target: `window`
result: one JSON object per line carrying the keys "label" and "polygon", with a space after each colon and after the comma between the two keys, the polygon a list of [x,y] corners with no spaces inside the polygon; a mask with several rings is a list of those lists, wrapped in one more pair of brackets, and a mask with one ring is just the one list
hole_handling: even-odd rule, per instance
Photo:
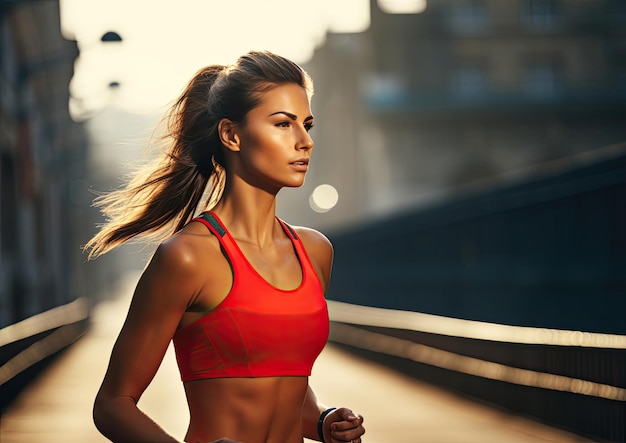
{"label": "window", "polygon": [[456,95],[463,98],[475,98],[483,94],[486,88],[486,75],[485,70],[481,65],[475,64],[466,64],[458,67],[453,78],[453,90]]}
{"label": "window", "polygon": [[553,60],[544,60],[540,61],[535,61],[529,64],[526,74],[526,90],[533,96],[539,98],[549,98],[553,97],[558,93],[561,86],[561,71],[557,62]]}
{"label": "window", "polygon": [[526,1],[523,11],[522,21],[528,26],[536,30],[545,31],[555,29],[558,25],[559,19],[556,0],[526,0]]}
{"label": "window", "polygon": [[462,33],[476,33],[484,31],[488,25],[488,14],[486,5],[484,0],[463,0],[452,3],[449,13],[449,24],[453,30]]}

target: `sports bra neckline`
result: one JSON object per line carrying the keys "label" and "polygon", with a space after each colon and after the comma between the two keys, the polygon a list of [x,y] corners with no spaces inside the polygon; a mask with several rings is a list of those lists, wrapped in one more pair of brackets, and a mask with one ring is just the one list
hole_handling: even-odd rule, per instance
{"label": "sports bra neckline", "polygon": [[[278,287],[267,280],[251,263],[241,249],[239,245],[218,215],[211,211],[204,211],[198,218],[206,220],[215,230],[220,244],[224,241],[221,237],[227,237],[235,248],[235,252],[241,257],[241,261],[256,277],[273,290],[288,294],[296,292],[302,289],[306,283],[307,277],[307,273],[299,250],[296,246],[297,237],[296,233],[277,216],[275,218],[290,241],[301,271],[301,279],[299,284],[295,288],[285,289]],[[233,286],[235,277],[236,278],[233,260],[228,254],[228,250],[224,247],[224,253],[233,271]],[[218,226],[216,226],[209,220],[207,220],[207,216],[215,220]],[[219,226],[221,230],[216,228]]]}

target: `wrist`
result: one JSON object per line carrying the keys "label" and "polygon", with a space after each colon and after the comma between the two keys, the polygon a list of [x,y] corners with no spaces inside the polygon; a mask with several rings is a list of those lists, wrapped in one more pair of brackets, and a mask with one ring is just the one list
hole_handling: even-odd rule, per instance
{"label": "wrist", "polygon": [[321,442],[325,443],[323,428],[324,422],[327,416],[332,412],[338,408],[332,407],[328,408],[321,413],[318,420],[317,431],[318,429],[318,436]]}

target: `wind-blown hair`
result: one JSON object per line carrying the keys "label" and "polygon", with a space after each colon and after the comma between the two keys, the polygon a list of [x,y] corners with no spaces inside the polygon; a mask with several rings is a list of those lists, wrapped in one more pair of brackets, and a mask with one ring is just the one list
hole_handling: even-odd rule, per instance
{"label": "wind-blown hair", "polygon": [[309,76],[300,66],[285,58],[266,51],[253,51],[241,56],[232,66],[214,65],[205,67],[197,72],[164,118],[166,130],[162,140],[167,148],[158,161],[139,170],[124,188],[96,197],[94,206],[99,207],[107,219],[100,230],[83,248],[90,251],[88,258],[92,259],[133,238],[139,238],[157,241],[164,239],[182,228],[201,210],[213,207],[220,199],[224,188],[226,175],[223,148],[217,130],[219,122],[225,118],[237,123],[245,123],[246,114],[261,103],[263,93],[281,84],[294,83],[306,89],[310,97],[313,93],[313,85]]}

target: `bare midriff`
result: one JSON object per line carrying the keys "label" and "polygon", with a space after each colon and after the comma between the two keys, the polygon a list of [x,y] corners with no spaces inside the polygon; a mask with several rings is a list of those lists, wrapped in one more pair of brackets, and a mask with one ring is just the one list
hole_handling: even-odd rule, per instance
{"label": "bare midriff", "polygon": [[225,437],[245,443],[302,443],[302,409],[308,386],[308,377],[263,377],[259,378],[220,378],[185,382],[185,389],[190,412],[190,423],[185,441],[189,443],[206,443]]}

